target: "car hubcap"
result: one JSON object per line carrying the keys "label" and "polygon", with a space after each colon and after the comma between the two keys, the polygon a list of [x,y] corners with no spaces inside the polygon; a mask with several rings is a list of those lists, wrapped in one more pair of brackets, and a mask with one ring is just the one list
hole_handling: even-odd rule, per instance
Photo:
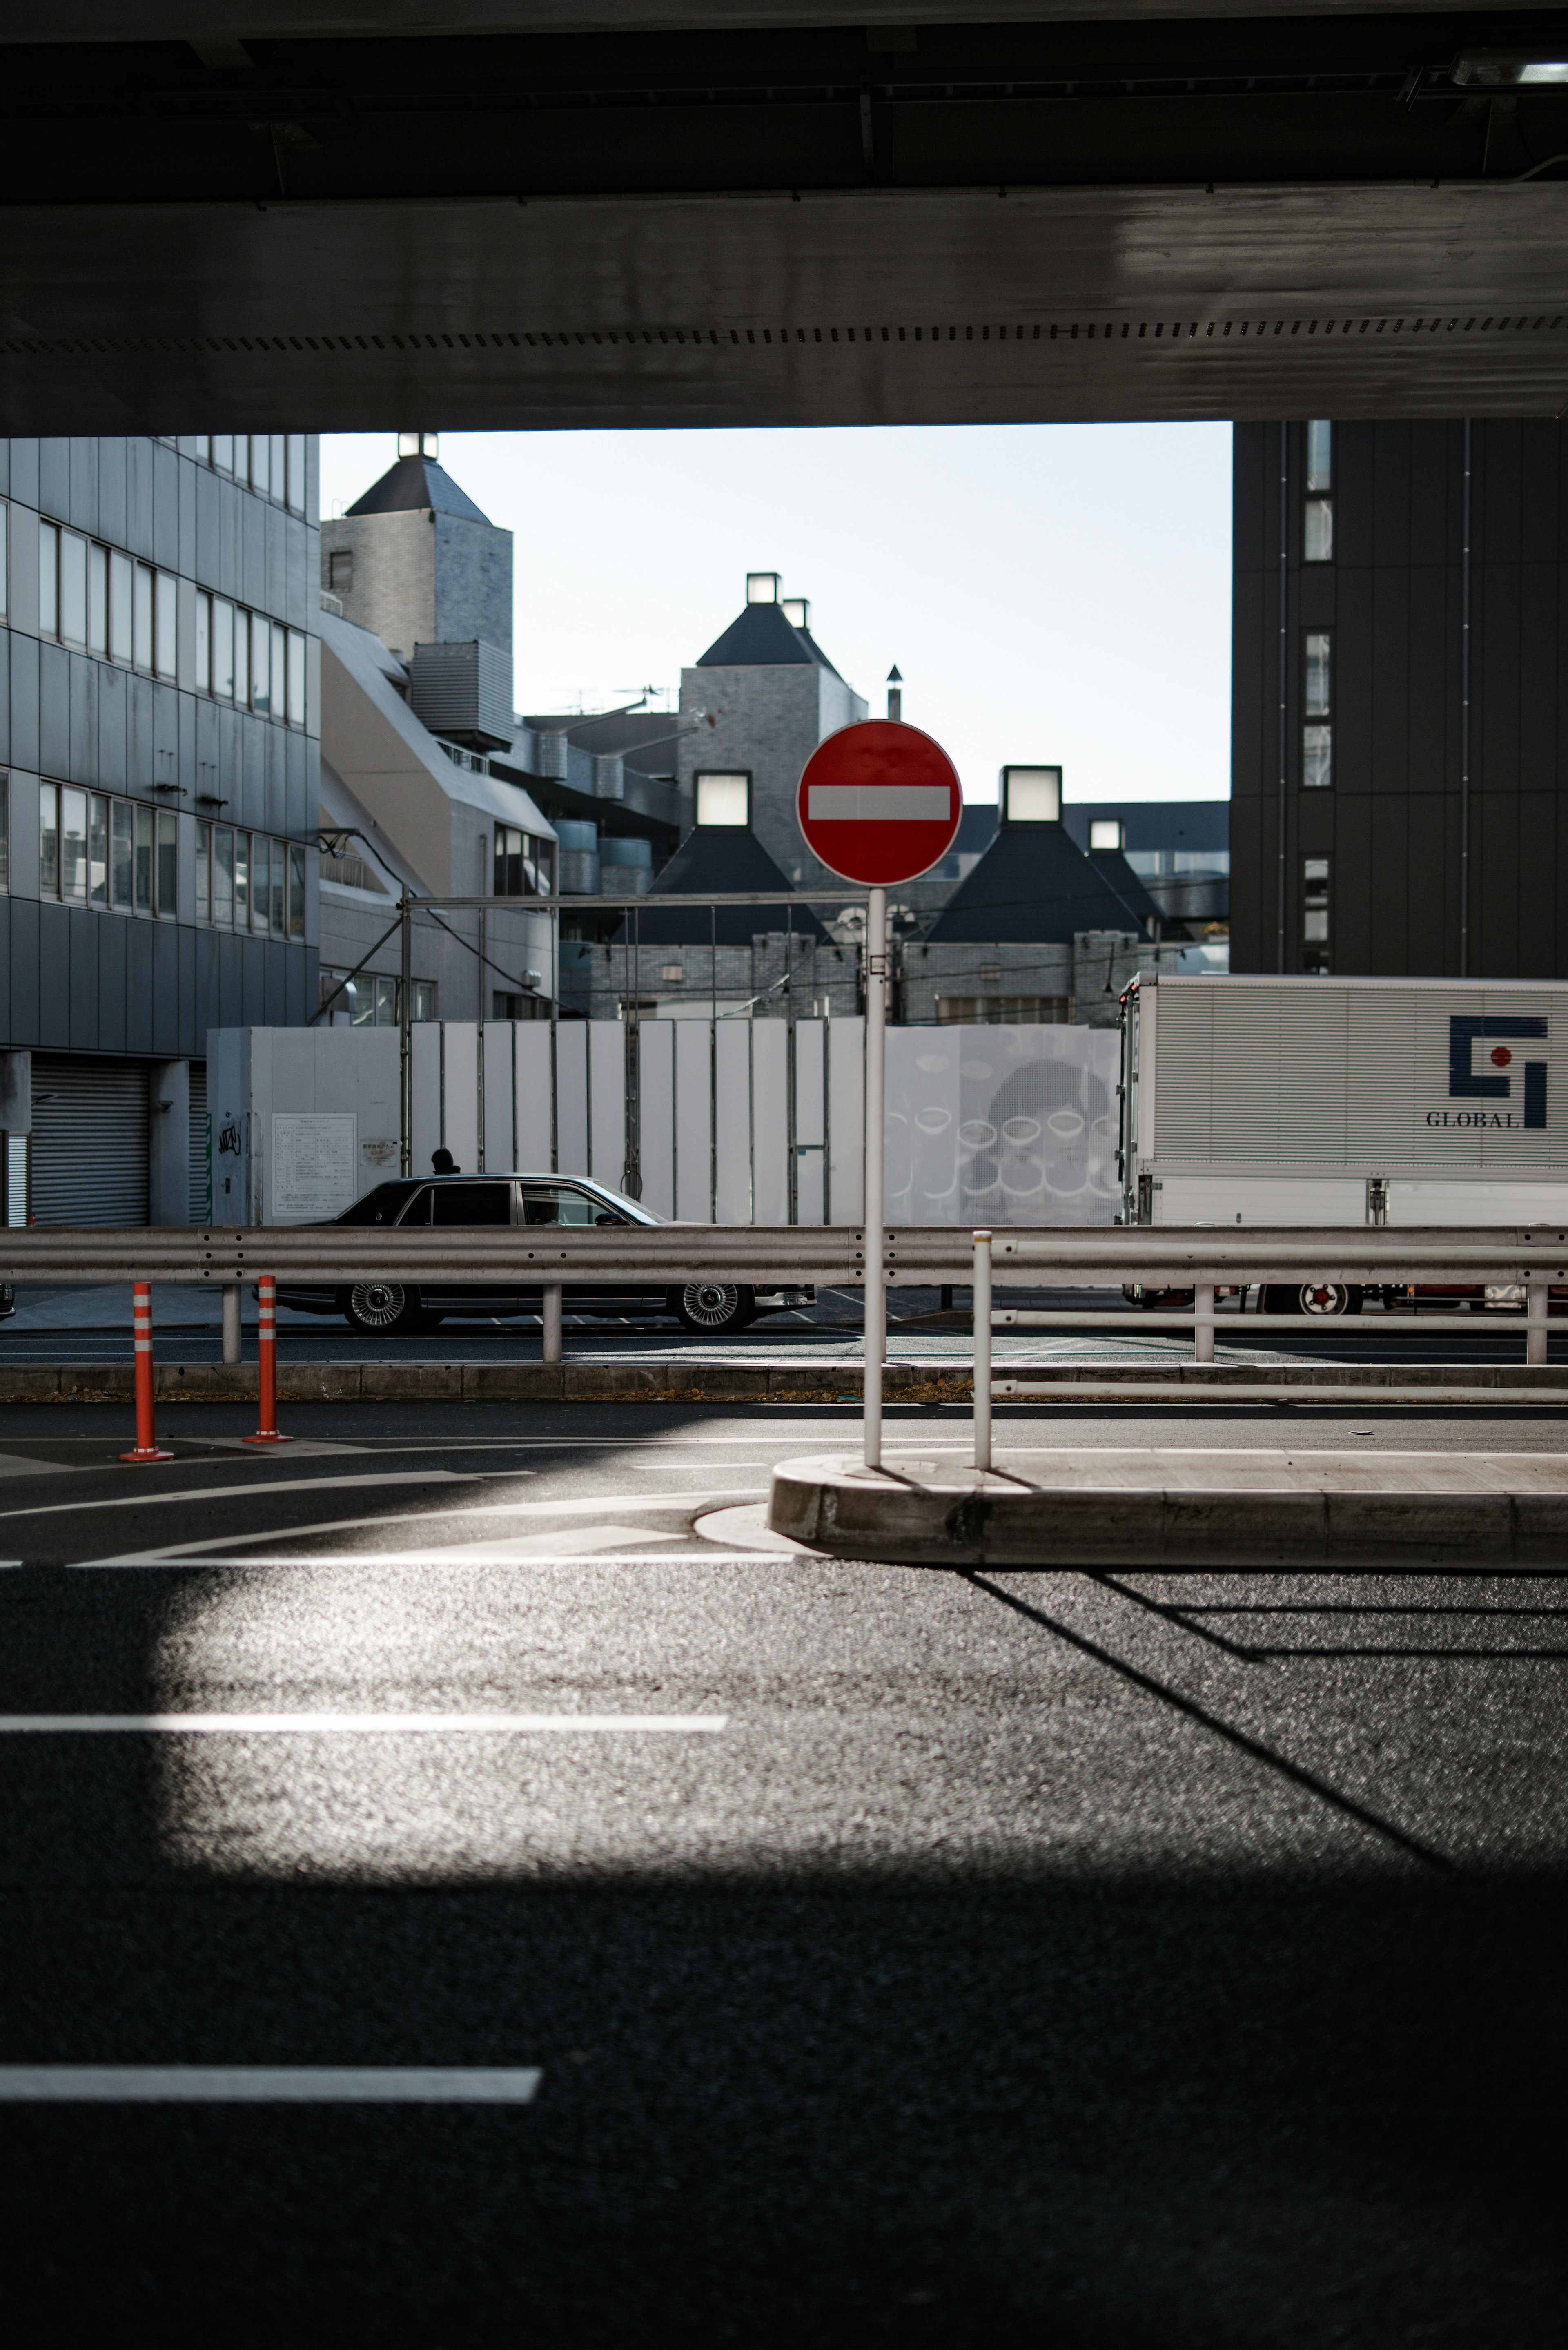
{"label": "car hubcap", "polygon": [[355,1319],[364,1326],[382,1330],[396,1322],[405,1310],[406,1292],[400,1284],[376,1281],[357,1284],[350,1293],[350,1308]]}
{"label": "car hubcap", "polygon": [[1318,1315],[1335,1315],[1345,1313],[1346,1305],[1346,1293],[1342,1286],[1325,1284],[1302,1288],[1301,1303],[1303,1313]]}
{"label": "car hubcap", "polygon": [[736,1287],[710,1283],[688,1285],[682,1292],[682,1303],[688,1319],[704,1327],[722,1328],[732,1321],[738,1312],[739,1294]]}

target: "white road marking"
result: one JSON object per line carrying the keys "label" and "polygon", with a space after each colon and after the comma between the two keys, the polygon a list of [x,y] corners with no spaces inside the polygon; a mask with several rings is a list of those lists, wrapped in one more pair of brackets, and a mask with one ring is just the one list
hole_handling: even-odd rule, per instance
{"label": "white road marking", "polygon": [[64,1464],[8,1454],[0,1454],[0,1476],[29,1476],[60,1473]]}
{"label": "white road marking", "polygon": [[549,1555],[576,1555],[618,1548],[628,1544],[677,1542],[686,1539],[684,1529],[664,1534],[651,1528],[612,1524],[518,1537],[512,1540],[434,1545],[421,1557],[431,1564],[483,1563],[498,1564],[513,1559]]}
{"label": "white road marking", "polygon": [[169,1713],[0,1715],[0,1734],[127,1734],[337,1735],[462,1734],[465,1735],[717,1733],[728,1727],[726,1715],[630,1715],[547,1713],[364,1712],[262,1713],[180,1711]]}
{"label": "white road marking", "polygon": [[[269,1490],[259,1479],[239,1486],[184,1488],[173,1492],[159,1486],[116,1497],[0,1512],[0,1518],[9,1519],[93,1510],[119,1510],[132,1507],[256,1496]],[[270,1490],[276,1492],[298,1491],[314,1492],[389,1485],[493,1480],[498,1471],[461,1472],[432,1469],[405,1471],[370,1471],[329,1477],[275,1481]],[[504,1472],[517,1476],[536,1476],[537,1471],[524,1469]],[[270,1462],[281,1456],[268,1454],[263,1459]]]}
{"label": "white road marking", "polygon": [[[698,1508],[739,1495],[752,1497],[757,1489],[750,1485],[672,1494],[639,1493],[544,1502],[479,1504],[465,1508],[404,1513],[311,1524],[286,1530],[273,1528],[254,1534],[218,1536],[130,1554],[74,1562],[79,1569],[152,1565],[191,1557],[222,1542],[231,1550],[279,1540],[424,1523],[451,1523],[453,1519],[474,1520],[488,1517],[538,1517],[588,1514],[618,1508],[660,1512],[674,1509]],[[374,1559],[381,1554],[368,1552],[343,1555]]]}
{"label": "white road marking", "polygon": [[429,2103],[526,2104],[533,2100],[543,2074],[539,2068],[444,2067],[24,2065],[0,2067],[0,2102]]}
{"label": "white road marking", "polygon": [[[537,1551],[499,1543],[463,1545],[458,1556],[443,1561],[430,1548],[414,1551],[344,1552],[273,1556],[210,1555],[166,1560],[141,1558],[78,1563],[83,1566],[239,1572],[293,1569],[340,1570],[347,1565],[372,1564],[378,1566],[429,1566],[435,1563],[471,1565],[518,1564],[529,1558],[575,1555],[569,1534],[560,1538],[542,1537]],[[683,1564],[756,1565],[755,1553],[706,1548],[681,1554]],[[618,1550],[610,1564],[658,1566],[670,1563],[670,1552],[638,1554]],[[663,1544],[698,1539],[682,1532],[665,1536],[639,1528],[638,1539]]]}

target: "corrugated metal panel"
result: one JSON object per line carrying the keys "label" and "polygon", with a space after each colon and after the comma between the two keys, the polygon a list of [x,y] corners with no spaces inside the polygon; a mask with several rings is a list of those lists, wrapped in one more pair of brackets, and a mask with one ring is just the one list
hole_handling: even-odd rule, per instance
{"label": "corrugated metal panel", "polygon": [[[1553,1061],[1553,1032],[1560,1024],[1568,1041],[1568,990],[1317,983],[1293,985],[1231,979],[1164,984],[1159,991],[1156,1153],[1158,1161],[1367,1166],[1436,1164],[1501,1170],[1568,1164],[1568,1048],[1560,1069]],[[1511,1047],[1508,1097],[1484,1101],[1450,1093],[1449,1024],[1455,1016],[1546,1019],[1548,1038]],[[1547,1124],[1529,1128],[1523,1124],[1522,1068],[1527,1057],[1547,1063]]]}
{"label": "corrugated metal panel", "polygon": [[146,1223],[150,1213],[148,1073],[144,1062],[59,1058],[35,1055],[33,1062],[33,1211],[38,1225],[134,1225]]}
{"label": "corrugated metal panel", "polygon": [[189,1217],[193,1227],[208,1223],[211,1214],[208,1149],[206,1063],[192,1061],[189,1067],[190,1109],[189,1120],[190,1156]]}

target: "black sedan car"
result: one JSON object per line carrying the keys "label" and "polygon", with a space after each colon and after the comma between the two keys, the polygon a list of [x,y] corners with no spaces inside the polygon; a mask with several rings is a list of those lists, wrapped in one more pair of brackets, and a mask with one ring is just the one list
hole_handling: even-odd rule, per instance
{"label": "black sedan car", "polygon": [[[335,1221],[341,1224],[408,1228],[658,1226],[665,1221],[628,1198],[585,1178],[512,1173],[410,1178],[383,1182]],[[391,1279],[372,1278],[347,1286],[290,1283],[277,1286],[277,1302],[301,1312],[340,1315],[361,1335],[403,1335],[431,1330],[450,1317],[492,1318],[540,1314],[542,1291],[513,1284],[411,1286]],[[669,1314],[694,1335],[733,1336],[760,1315],[813,1305],[815,1292],[805,1286],[762,1290],[701,1280],[675,1289],[664,1284],[565,1290],[564,1311],[613,1317]]]}

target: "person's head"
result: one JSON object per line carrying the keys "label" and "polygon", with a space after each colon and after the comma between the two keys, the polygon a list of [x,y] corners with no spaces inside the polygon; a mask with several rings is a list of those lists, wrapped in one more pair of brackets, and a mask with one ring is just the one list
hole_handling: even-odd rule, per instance
{"label": "person's head", "polygon": [[439,1148],[432,1153],[431,1160],[432,1170],[439,1174],[454,1174],[461,1171],[450,1149],[443,1146]]}

